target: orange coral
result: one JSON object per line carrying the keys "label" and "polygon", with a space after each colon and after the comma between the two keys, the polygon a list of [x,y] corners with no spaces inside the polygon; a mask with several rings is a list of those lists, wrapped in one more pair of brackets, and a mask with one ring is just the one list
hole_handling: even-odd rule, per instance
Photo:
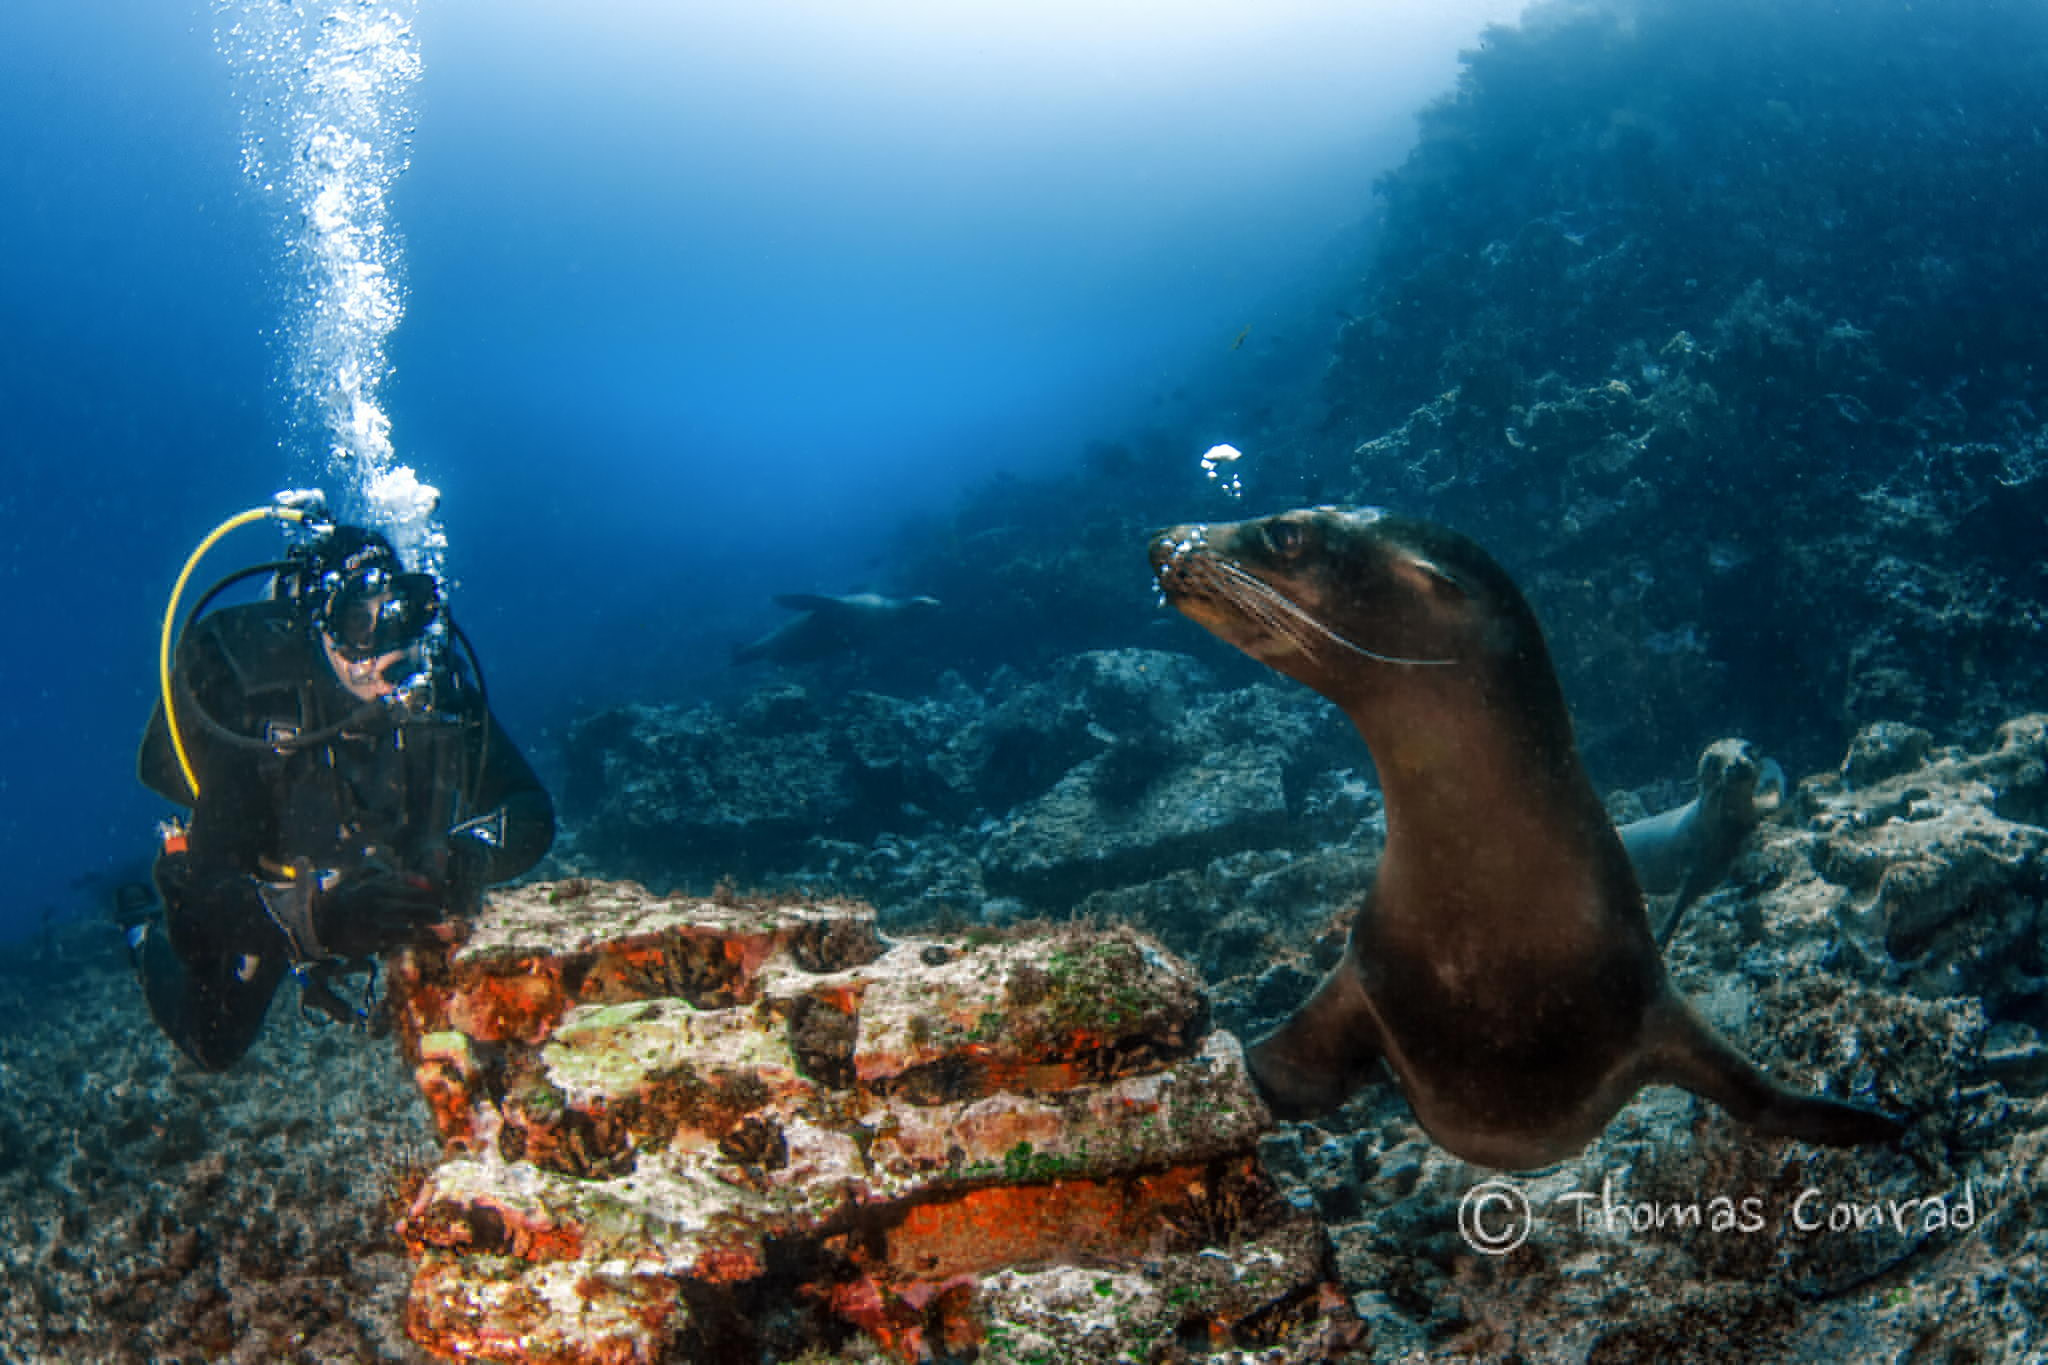
{"label": "orange coral", "polygon": [[507,1255],[529,1262],[572,1260],[583,1254],[585,1232],[578,1224],[496,1202],[455,1203],[439,1201],[430,1182],[396,1230],[415,1257],[423,1257],[431,1250]]}
{"label": "orange coral", "polygon": [[467,1148],[473,1146],[475,1138],[468,1079],[455,1064],[443,1059],[422,1061],[414,1070],[415,1082],[427,1104],[437,1128],[445,1141],[452,1145]]}
{"label": "orange coral", "polygon": [[1105,1180],[1067,1180],[986,1187],[952,1199],[914,1205],[887,1238],[886,1262],[893,1274],[916,1278],[981,1272],[1003,1266],[1089,1257],[1112,1259],[1144,1255],[1162,1228],[1202,1190],[1205,1173],[1201,1166],[1181,1166],[1158,1172]]}
{"label": "orange coral", "polygon": [[449,1002],[447,1010],[448,1025],[476,1040],[494,1042],[513,1040],[534,1045],[547,1037],[571,1003],[553,969],[536,963],[527,972],[517,975],[481,975],[461,987]]}
{"label": "orange coral", "polygon": [[713,1283],[732,1283],[758,1278],[767,1269],[757,1248],[744,1245],[730,1245],[708,1249],[697,1261],[692,1271],[698,1280]]}

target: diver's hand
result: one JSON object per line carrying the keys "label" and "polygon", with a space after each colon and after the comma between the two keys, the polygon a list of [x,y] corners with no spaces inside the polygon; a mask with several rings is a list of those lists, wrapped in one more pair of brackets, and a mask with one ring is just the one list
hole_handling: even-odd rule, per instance
{"label": "diver's hand", "polygon": [[296,962],[371,956],[421,939],[432,925],[448,917],[444,895],[413,880],[385,870],[369,868],[346,874],[316,869],[304,858],[293,861],[281,879],[259,885],[259,895],[268,914],[290,942]]}
{"label": "diver's hand", "polygon": [[307,860],[300,859],[282,869],[282,875],[276,880],[256,882],[256,893],[263,910],[286,939],[294,962],[314,961],[330,956],[318,937],[313,910],[314,899],[318,893],[318,875]]}
{"label": "diver's hand", "polygon": [[346,874],[316,898],[315,919],[321,942],[332,954],[350,958],[369,956],[422,940],[431,926],[451,916],[443,894],[408,877],[382,870],[365,870]]}

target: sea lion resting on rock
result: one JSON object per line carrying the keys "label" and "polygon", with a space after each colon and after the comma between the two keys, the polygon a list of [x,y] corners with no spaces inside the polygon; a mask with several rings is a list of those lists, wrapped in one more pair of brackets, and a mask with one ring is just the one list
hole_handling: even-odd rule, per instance
{"label": "sea lion resting on rock", "polygon": [[1691,904],[1722,881],[1746,837],[1759,823],[1783,804],[1787,779],[1776,761],[1760,756],[1753,745],[1739,739],[1723,739],[1707,747],[1698,762],[1696,799],[1682,806],[1623,826],[1618,830],[1642,890],[1653,895],[1676,894],[1676,900],[1656,939],[1667,945]]}
{"label": "sea lion resting on rock", "polygon": [[1297,1118],[1335,1109],[1384,1059],[1430,1137],[1459,1158],[1502,1169],[1532,1169],[1575,1154],[1647,1083],[1673,1083],[1715,1102],[1758,1131],[1837,1146],[1893,1139],[1903,1130],[1892,1117],[1782,1087],[1760,1073],[1698,1018],[1668,982],[1627,854],[1579,762],[1568,713],[1536,618],[1509,577],[1473,542],[1446,529],[1373,511],[1320,507],[1229,525],[1174,527],[1151,543],[1156,579],[1173,605],[1226,641],[1333,700],[1352,718],[1376,760],[1385,801],[1386,841],[1374,885],[1354,919],[1345,957],[1297,1014],[1248,1053],[1250,1068],[1277,1115]]}

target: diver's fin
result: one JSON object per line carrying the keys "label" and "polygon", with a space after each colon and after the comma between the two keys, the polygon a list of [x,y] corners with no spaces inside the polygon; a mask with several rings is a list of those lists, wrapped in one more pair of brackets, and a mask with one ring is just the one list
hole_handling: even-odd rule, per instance
{"label": "diver's fin", "polygon": [[1247,1064],[1259,1091],[1276,1117],[1284,1119],[1308,1118],[1334,1111],[1371,1076],[1382,1048],[1362,986],[1347,957],[1324,980],[1308,1001],[1283,1025],[1247,1051]]}
{"label": "diver's fin", "polygon": [[1879,1111],[1793,1090],[1770,1079],[1723,1041],[1678,998],[1669,994],[1650,1010],[1645,1032],[1646,1081],[1674,1084],[1715,1103],[1739,1121],[1765,1135],[1788,1137],[1824,1146],[1849,1146],[1897,1142],[1906,1132],[1906,1124]]}

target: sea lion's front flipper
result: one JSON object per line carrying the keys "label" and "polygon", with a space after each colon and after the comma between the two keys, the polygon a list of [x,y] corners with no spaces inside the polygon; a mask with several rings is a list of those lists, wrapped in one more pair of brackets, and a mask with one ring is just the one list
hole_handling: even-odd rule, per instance
{"label": "sea lion's front flipper", "polygon": [[1289,1021],[1247,1051],[1247,1064],[1262,1095],[1276,1116],[1283,1119],[1309,1118],[1334,1111],[1370,1077],[1381,1048],[1378,1027],[1352,961],[1347,955]]}
{"label": "sea lion's front flipper", "polygon": [[1646,1024],[1646,1081],[1674,1084],[1719,1105],[1733,1117],[1761,1133],[1832,1147],[1896,1142],[1906,1132],[1904,1123],[1878,1111],[1792,1090],[1768,1078],[1701,1022],[1677,996],[1668,994],[1651,1011]]}

